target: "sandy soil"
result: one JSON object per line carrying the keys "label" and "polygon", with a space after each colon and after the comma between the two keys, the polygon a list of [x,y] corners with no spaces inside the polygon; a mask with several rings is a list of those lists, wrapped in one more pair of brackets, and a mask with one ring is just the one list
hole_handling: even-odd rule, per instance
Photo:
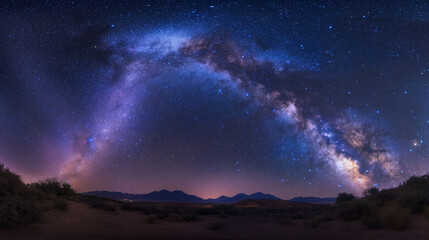
{"label": "sandy soil", "polygon": [[[147,222],[147,217],[139,212],[118,210],[114,213],[92,208],[83,203],[71,202],[69,208],[66,212],[53,209],[45,212],[41,221],[25,226],[9,229],[0,230],[0,239],[20,239],[24,240],[37,239],[77,239],[81,240],[92,239],[210,239],[322,239],[335,239],[387,239],[391,240],[398,239],[429,239],[429,220],[419,216],[413,218],[409,228],[403,231],[396,231],[387,229],[379,230],[368,230],[358,222],[343,223],[336,221],[325,223],[314,229],[303,226],[303,220],[295,220],[291,223],[285,223],[278,218],[266,217],[231,216],[226,218],[221,218],[217,216],[200,216],[196,222],[182,222],[172,219],[158,220],[153,224]],[[213,223],[224,223],[224,228],[212,231],[208,226]]]}

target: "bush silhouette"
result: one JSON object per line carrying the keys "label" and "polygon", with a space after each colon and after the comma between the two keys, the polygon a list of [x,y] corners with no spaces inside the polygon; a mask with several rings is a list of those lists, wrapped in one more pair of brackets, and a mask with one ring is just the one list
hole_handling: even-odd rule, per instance
{"label": "bush silhouette", "polygon": [[342,204],[340,203],[351,201],[355,199],[355,196],[353,194],[343,193],[339,193],[338,198],[337,196],[336,203],[338,204]]}
{"label": "bush silhouette", "polygon": [[406,191],[401,194],[398,200],[398,202],[402,207],[406,207],[410,208],[412,212],[417,213],[419,213],[423,211],[424,206],[428,203],[429,203],[428,194],[424,192],[415,190],[413,191]]}
{"label": "bush silhouette", "polygon": [[23,224],[29,223],[36,220],[40,217],[41,210],[39,205],[36,201],[28,200],[21,196],[12,196],[6,200],[2,200],[0,204],[0,226],[3,227],[13,226]]}
{"label": "bush silhouette", "polygon": [[339,213],[339,214],[343,221],[350,221],[358,219],[365,216],[369,216],[376,208],[375,204],[369,200],[363,199],[359,199],[349,202],[344,202],[341,207]]}
{"label": "bush silhouette", "polygon": [[4,196],[17,193],[21,193],[25,191],[26,187],[19,176],[13,173],[8,169],[4,167],[4,166],[1,162],[0,165],[0,196]]}
{"label": "bush silhouette", "polygon": [[365,198],[370,197],[378,193],[379,193],[379,189],[375,187],[371,187],[373,188],[370,188],[364,191],[363,195]]}
{"label": "bush silhouette", "polygon": [[75,196],[75,191],[71,188],[70,184],[62,182],[54,178],[48,178],[47,180],[41,181],[37,183],[33,183],[29,185],[32,188],[37,189],[46,193],[51,194],[58,196],[64,196],[69,198]]}
{"label": "bush silhouette", "polygon": [[388,202],[394,200],[398,198],[399,194],[397,190],[395,189],[384,189],[386,190],[382,190],[377,193],[374,194],[369,197],[372,200],[377,200],[383,205]]}
{"label": "bush silhouette", "polygon": [[429,175],[424,175],[419,177],[415,176],[410,177],[407,181],[397,188],[400,190],[406,189],[407,190],[417,190],[425,192],[429,192]]}
{"label": "bush silhouette", "polygon": [[28,223],[39,218],[41,211],[38,195],[28,189],[19,176],[13,173],[2,164],[0,164],[0,227],[5,227]]}

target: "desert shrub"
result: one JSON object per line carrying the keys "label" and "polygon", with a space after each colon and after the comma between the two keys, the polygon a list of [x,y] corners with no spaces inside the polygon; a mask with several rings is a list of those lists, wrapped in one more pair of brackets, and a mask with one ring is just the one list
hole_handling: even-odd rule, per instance
{"label": "desert shrub", "polygon": [[6,199],[0,199],[0,227],[5,227],[12,226],[29,223],[39,218],[41,213],[41,209],[36,201],[30,200],[18,195],[19,196],[11,196]]}
{"label": "desert shrub", "polygon": [[415,176],[410,177],[409,179],[400,186],[397,188],[400,189],[413,190],[417,190],[427,192],[429,192],[429,175],[424,175],[419,177]]}
{"label": "desert shrub", "polygon": [[67,183],[61,182],[58,180],[54,178],[50,178],[43,181],[41,181],[37,183],[33,183],[29,185],[32,188],[37,189],[49,194],[53,194],[57,196],[73,197],[76,193],[71,187],[71,185]]}
{"label": "desert shrub", "polygon": [[379,193],[379,189],[375,187],[371,187],[373,188],[370,188],[366,190],[363,192],[363,196],[366,198],[370,197],[378,193]]}
{"label": "desert shrub", "polygon": [[54,202],[54,208],[59,210],[64,211],[68,209],[69,205],[67,201],[63,199],[56,199]]}
{"label": "desert shrub", "polygon": [[59,196],[62,196],[71,197],[75,196],[76,192],[75,191],[71,186],[70,184],[66,183],[61,183],[62,188],[59,194]]}
{"label": "desert shrub", "polygon": [[339,212],[339,214],[343,221],[350,221],[358,219],[364,216],[368,216],[376,207],[373,202],[370,201],[365,199],[358,199],[360,200],[355,200],[351,202],[346,202],[341,205]]}
{"label": "desert shrub", "polygon": [[393,229],[397,230],[401,230],[407,228],[410,220],[411,214],[411,210],[407,208],[403,208],[397,204],[393,204],[385,208],[384,210],[384,214],[383,214],[386,225]]}
{"label": "desert shrub", "polygon": [[26,187],[19,176],[13,173],[8,169],[4,167],[4,166],[1,162],[0,165],[0,196],[4,196],[21,192],[26,190]]}
{"label": "desert shrub", "polygon": [[26,193],[26,197],[27,196],[40,203],[41,203],[48,198],[47,197],[45,193],[37,189],[35,189],[27,187]]}
{"label": "desert shrub", "polygon": [[423,211],[423,207],[428,203],[429,203],[428,195],[421,191],[404,191],[400,196],[398,200],[398,202],[401,206],[410,208],[412,212],[417,213],[419,213]]}
{"label": "desert shrub", "polygon": [[225,227],[225,223],[221,222],[216,222],[214,223],[210,223],[207,228],[210,230],[219,230],[224,228]]}
{"label": "desert shrub", "polygon": [[391,201],[392,201],[398,198],[398,191],[397,191],[394,189],[385,189],[387,190],[382,190],[377,193],[374,194],[369,197],[370,199],[375,201],[379,201],[381,203],[378,205],[383,205],[388,202]]}
{"label": "desert shrub", "polygon": [[362,224],[368,228],[369,229],[380,229],[384,227],[384,224],[383,219],[376,215],[368,215],[370,216],[366,216],[361,219]]}
{"label": "desert shrub", "polygon": [[336,203],[339,204],[346,202],[349,202],[355,199],[355,196],[353,194],[343,193],[339,193],[339,194],[336,200]]}
{"label": "desert shrub", "polygon": [[39,218],[41,211],[40,203],[37,195],[33,195],[34,191],[29,191],[28,187],[23,183],[20,177],[4,167],[4,165],[0,163],[0,227],[6,227],[29,223]]}
{"label": "desert shrub", "polygon": [[154,224],[156,220],[156,216],[152,215],[148,215],[146,219],[147,223]]}

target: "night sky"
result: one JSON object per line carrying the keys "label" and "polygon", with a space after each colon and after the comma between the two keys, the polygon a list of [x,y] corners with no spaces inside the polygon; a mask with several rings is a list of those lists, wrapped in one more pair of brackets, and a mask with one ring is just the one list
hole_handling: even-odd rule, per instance
{"label": "night sky", "polygon": [[3,1],[0,7],[0,162],[17,173],[28,183],[53,176],[68,182],[79,191],[102,190],[142,193],[163,189],[184,191],[204,198],[261,191],[286,199],[296,196],[335,196],[340,192],[350,192],[360,195],[364,189],[374,186],[385,188],[395,186],[413,175],[429,173],[429,5],[427,1],[369,1],[285,1],[261,3],[208,1],[156,1],[115,2],[111,1],[25,2]]}

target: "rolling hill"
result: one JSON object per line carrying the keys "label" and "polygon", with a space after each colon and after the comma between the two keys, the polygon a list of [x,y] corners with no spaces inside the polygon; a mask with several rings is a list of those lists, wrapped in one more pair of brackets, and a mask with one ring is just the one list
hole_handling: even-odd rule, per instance
{"label": "rolling hill", "polygon": [[82,193],[84,195],[90,195],[105,198],[117,200],[127,201],[140,201],[163,202],[177,202],[200,203],[234,203],[242,200],[251,199],[262,199],[277,200],[281,198],[268,194],[266,194],[259,192],[249,195],[242,193],[236,195],[232,197],[222,196],[218,198],[214,199],[203,199],[199,197],[192,195],[187,194],[182,191],[174,191],[162,190],[160,191],[156,191],[145,194],[132,194],[119,192],[101,191],[94,191]]}

